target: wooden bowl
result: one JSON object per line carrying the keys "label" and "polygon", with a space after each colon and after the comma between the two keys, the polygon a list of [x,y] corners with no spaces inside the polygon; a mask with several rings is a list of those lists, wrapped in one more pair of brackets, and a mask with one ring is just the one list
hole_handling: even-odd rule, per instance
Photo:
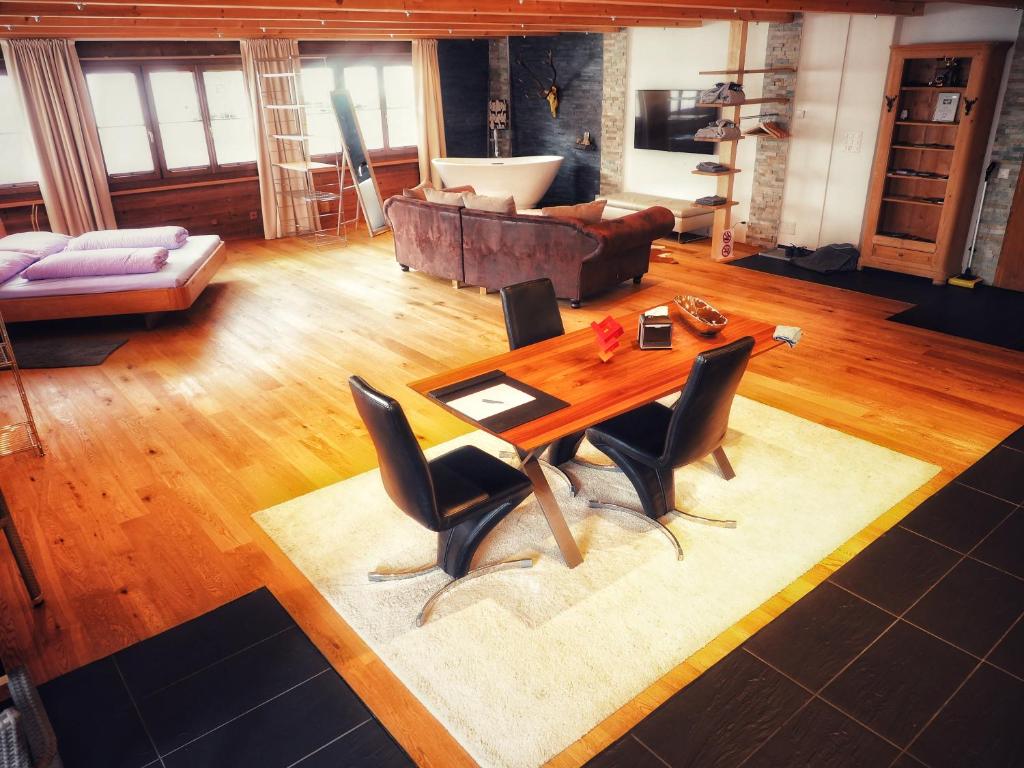
{"label": "wooden bowl", "polygon": [[714,335],[720,332],[728,323],[728,319],[720,312],[706,301],[696,296],[688,295],[684,296],[676,296],[674,300],[684,320],[693,330],[702,335]]}

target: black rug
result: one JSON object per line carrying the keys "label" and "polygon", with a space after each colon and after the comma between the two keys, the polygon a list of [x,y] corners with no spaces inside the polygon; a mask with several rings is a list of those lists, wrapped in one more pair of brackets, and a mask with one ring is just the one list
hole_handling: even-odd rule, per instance
{"label": "black rug", "polygon": [[935,286],[928,278],[869,268],[858,271],[822,274],[795,266],[784,260],[755,255],[728,263],[747,269],[895,300],[916,305],[887,318],[895,322],[1024,352],[1024,293],[986,286],[969,289],[946,285]]}
{"label": "black rug", "polygon": [[374,768],[412,768],[414,764],[266,588],[262,588],[202,616],[39,686],[44,705],[54,726],[65,768]]}
{"label": "black rug", "polygon": [[65,368],[100,365],[115,351],[127,342],[128,338],[99,338],[70,336],[51,338],[30,338],[12,341],[18,366],[23,369]]}

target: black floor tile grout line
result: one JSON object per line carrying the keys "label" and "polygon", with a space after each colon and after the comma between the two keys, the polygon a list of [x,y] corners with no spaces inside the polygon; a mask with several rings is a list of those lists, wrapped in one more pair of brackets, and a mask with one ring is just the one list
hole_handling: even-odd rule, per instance
{"label": "black floor tile grout line", "polygon": [[157,760],[146,764],[146,768],[159,764],[162,768],[166,768],[163,759],[148,726],[143,717],[137,701],[134,695],[127,684],[123,673],[116,659],[116,655],[112,655],[110,658],[125,691],[128,696],[137,717],[155,754],[157,755]]}
{"label": "black floor tile grout line", "polygon": [[[930,630],[917,624],[911,620],[896,614],[890,610],[867,599],[850,589],[837,583],[828,582],[832,585],[895,618],[899,621],[912,627],[938,640],[960,652],[980,661],[985,661],[990,665],[1023,682],[1024,678],[987,661],[985,657],[966,649]],[[1011,624],[1011,628],[1024,616],[1024,610]]]}
{"label": "black floor tile grout line", "polygon": [[643,741],[630,730],[629,736],[639,744],[644,749],[649,753],[659,762],[668,768],[673,768],[670,764],[663,759],[657,752]]}
{"label": "black floor tile grout line", "polygon": [[[909,741],[900,754],[890,764],[890,768],[904,754],[908,752],[917,740],[938,717],[955,697],[984,664],[986,659],[1005,639],[1020,620],[1020,615],[1017,620],[1013,622],[1010,626],[995,642],[978,662],[967,676],[947,698],[937,710]],[[920,761],[916,754],[911,756]]]}
{"label": "black floor tile grout line", "polygon": [[333,667],[328,666],[327,668],[296,684],[280,692],[260,703],[242,712],[200,735],[169,751],[161,756],[168,757],[177,752],[187,747],[212,733],[221,729],[230,724],[251,713],[270,702],[275,700],[297,689],[315,679],[329,672],[334,672]]}
{"label": "black floor tile grout line", "polygon": [[[956,554],[961,555],[973,561],[987,566],[996,571],[1019,581],[1024,581],[1024,577],[992,564],[970,553],[953,547],[910,528],[905,527],[902,523],[898,523],[894,528],[898,527],[904,531],[914,535],[946,549]],[[1022,508],[1018,507],[1012,510],[1004,517],[997,522],[990,533],[1007,521],[1014,513],[1018,512]],[[976,547],[971,547],[971,552]],[[988,537],[988,533],[983,539]]]}
{"label": "black floor tile grout line", "polygon": [[[959,476],[951,481],[952,482],[982,494],[1014,506],[1017,507],[1021,506],[1019,502],[1002,497],[971,485],[961,480]],[[971,465],[966,472],[978,463],[977,461],[975,465]],[[1004,447],[1009,448],[1009,446],[996,446],[999,447]]]}
{"label": "black floor tile grout line", "polygon": [[[741,649],[766,666],[800,687],[809,694],[809,698],[788,718],[782,723],[749,755],[736,768],[740,768],[744,765],[781,730],[813,702],[817,700],[839,713],[849,720],[890,745],[897,750],[901,750],[900,746],[839,706],[819,695],[820,691],[824,689],[831,681],[825,683],[819,691],[811,689],[785,672],[747,648],[741,646]],[[899,622],[897,618],[879,636],[883,635]]]}
{"label": "black floor tile grout line", "polygon": [[367,724],[375,720],[372,716],[338,735],[332,738],[328,741],[284,768],[294,768],[310,757],[318,753]]}
{"label": "black floor tile grout line", "polygon": [[260,640],[254,642],[198,669],[193,671],[170,683],[164,685],[158,688],[142,697],[144,699],[149,699],[158,694],[184,681],[209,670],[227,660],[235,657],[264,643],[292,629],[297,628],[298,625],[293,622],[290,626],[283,628]]}
{"label": "black floor tile grout line", "polygon": [[[825,690],[828,686],[842,675],[862,657],[883,637],[887,635],[900,620],[922,600],[965,559],[966,555],[960,555],[959,559],[948,569],[943,573],[915,600],[900,614],[896,616],[890,624],[818,689],[819,692]],[[768,737],[764,739],[750,755],[739,764],[741,766],[746,763],[786,725],[800,711],[805,708],[810,701],[818,697],[818,693],[812,692],[812,696],[794,713],[776,728],[772,732]],[[837,706],[823,697],[820,697],[822,701],[832,706],[858,725],[864,725]],[[755,658],[765,663],[749,650],[744,647],[742,649]],[[846,591],[858,597],[862,597],[848,588]],[[887,611],[887,615],[894,616],[893,612]],[[867,728],[870,732],[875,733],[873,729]],[[829,583],[839,586],[833,582],[829,579]],[[805,686],[801,686],[804,690],[808,690]],[[889,743],[893,743],[888,739],[884,739]],[[982,540],[986,539],[987,535]]]}

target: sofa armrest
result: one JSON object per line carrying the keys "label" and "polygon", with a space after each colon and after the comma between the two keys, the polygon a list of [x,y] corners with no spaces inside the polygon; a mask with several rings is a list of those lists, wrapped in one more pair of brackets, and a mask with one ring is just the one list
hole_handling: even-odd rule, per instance
{"label": "sofa armrest", "polygon": [[667,236],[672,233],[675,223],[675,218],[671,211],[661,206],[654,206],[616,219],[606,220],[593,224],[585,224],[580,228],[598,239],[601,247],[589,258],[599,258],[603,253],[616,252],[651,244],[655,239]]}

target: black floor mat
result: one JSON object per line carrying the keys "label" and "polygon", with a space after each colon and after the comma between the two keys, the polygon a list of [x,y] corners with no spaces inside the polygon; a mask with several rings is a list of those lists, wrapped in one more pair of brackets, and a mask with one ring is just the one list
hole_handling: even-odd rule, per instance
{"label": "black floor mat", "polygon": [[33,338],[13,342],[15,357],[21,369],[65,368],[100,365],[115,351],[129,340],[125,338],[85,338],[72,336],[55,338]]}
{"label": "black floor mat", "polygon": [[822,285],[826,285],[916,305],[887,318],[895,322],[1024,352],[1024,293],[986,286],[969,289],[946,285],[935,286],[926,278],[869,268],[858,271],[822,274],[795,266],[784,260],[757,255],[729,262],[735,266]]}

